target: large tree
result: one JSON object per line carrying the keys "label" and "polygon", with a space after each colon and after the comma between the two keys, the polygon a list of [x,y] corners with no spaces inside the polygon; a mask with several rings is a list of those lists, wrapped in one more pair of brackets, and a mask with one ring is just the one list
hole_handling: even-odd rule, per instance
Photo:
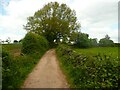
{"label": "large tree", "polygon": [[10,44],[11,40],[9,36],[6,40],[7,43]]}
{"label": "large tree", "polygon": [[89,35],[85,33],[79,33],[76,39],[75,44],[77,47],[82,48],[86,48],[90,47],[91,43],[90,38],[89,40]]}
{"label": "large tree", "polygon": [[47,40],[51,43],[57,42],[56,43],[60,42],[61,38],[64,41],[68,41],[71,36],[71,34],[78,31],[80,27],[80,24],[78,23],[75,11],[70,9],[66,4],[60,4],[57,2],[51,2],[47,4],[41,9],[36,12],[35,12],[34,16],[32,16],[28,17],[28,19],[27,23],[24,27],[28,32],[30,31],[38,34],[41,35],[45,36]]}

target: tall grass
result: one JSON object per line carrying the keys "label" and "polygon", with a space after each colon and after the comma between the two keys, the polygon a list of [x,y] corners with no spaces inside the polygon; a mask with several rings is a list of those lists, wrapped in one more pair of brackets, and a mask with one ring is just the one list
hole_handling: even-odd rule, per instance
{"label": "tall grass", "polygon": [[[19,44],[2,44],[2,49],[6,51],[10,54],[14,56],[17,56],[21,53],[21,46],[23,45]],[[16,55],[17,53],[18,55]]]}
{"label": "tall grass", "polygon": [[21,49],[21,44],[2,44],[2,48],[11,53],[10,51],[13,50],[17,49]]}

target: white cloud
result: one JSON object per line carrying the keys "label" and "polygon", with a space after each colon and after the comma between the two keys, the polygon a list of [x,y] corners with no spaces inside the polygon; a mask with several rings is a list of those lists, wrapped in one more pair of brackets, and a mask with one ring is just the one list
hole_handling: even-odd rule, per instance
{"label": "white cloud", "polygon": [[[92,38],[95,37],[99,39],[104,37],[105,34],[108,34],[111,38],[112,39],[116,42],[117,42],[118,32],[117,28],[112,28],[112,26],[117,24],[118,20],[118,0],[111,0],[107,1],[103,0],[11,0],[9,3],[9,5],[5,7],[6,13],[8,14],[4,15],[0,15],[0,38],[4,39],[8,37],[11,37],[12,40],[17,39],[19,40],[20,39],[27,33],[25,32],[27,31],[23,30],[23,25],[25,25],[27,21],[27,17],[30,16],[34,15],[35,11],[36,11],[44,6],[43,5],[48,3],[49,2],[53,1],[57,1],[60,3],[66,3],[70,8],[75,10],[79,21],[80,21],[82,27],[80,31],[88,33]],[[115,27],[117,27],[116,25]]]}
{"label": "white cloud", "polygon": [[[110,39],[114,40],[116,42],[118,42],[118,31],[117,27],[118,23],[118,2],[114,0],[104,1],[106,0],[90,0],[92,1],[84,0],[82,3],[81,0],[79,0],[73,3],[76,3],[71,6],[77,11],[77,16],[79,19],[77,20],[80,20],[81,24],[81,31],[89,34],[89,36],[93,38],[97,38],[99,39],[104,37],[106,33],[107,34],[112,38]],[[117,28],[112,28],[113,26]]]}

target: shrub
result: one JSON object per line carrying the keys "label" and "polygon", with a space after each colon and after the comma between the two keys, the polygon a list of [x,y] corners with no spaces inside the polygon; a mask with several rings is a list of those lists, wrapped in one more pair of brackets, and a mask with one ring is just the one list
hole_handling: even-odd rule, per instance
{"label": "shrub", "polygon": [[[12,71],[11,72],[12,62],[12,58],[9,53],[4,50],[2,52],[2,79],[3,87],[9,86],[8,85],[9,82],[10,84],[10,79],[13,77],[11,73]],[[4,83],[5,83],[5,84],[4,85]]]}
{"label": "shrub", "polygon": [[30,32],[29,33],[28,32],[23,40],[22,47],[22,53],[27,54],[31,54],[42,51],[46,51],[47,48],[48,50],[48,42],[44,37],[34,33]]}
{"label": "shrub", "polygon": [[13,58],[10,53],[3,50],[2,53],[2,88],[3,90],[7,90],[11,89],[12,90],[17,90],[15,89],[20,88],[26,78],[33,68],[38,62],[40,58],[45,52],[41,52],[37,54],[35,53],[31,55],[30,53],[30,55],[18,56]]}
{"label": "shrub", "polygon": [[[14,57],[13,53],[12,55],[11,52],[13,50],[20,49],[21,47],[21,45],[17,44],[18,45],[12,44],[8,44],[10,45],[3,45],[2,50],[2,52],[1,51],[0,54],[2,53],[2,55],[1,54],[0,58],[2,58],[2,89],[5,90],[11,89],[14,90],[19,89],[22,85],[24,81],[28,75],[32,70],[34,67],[38,62],[42,56],[46,51],[45,51],[48,46],[45,47],[46,46],[42,46],[43,47],[46,49],[42,50],[44,49],[41,49],[40,52],[36,53],[21,55]],[[43,45],[43,43],[41,44]]]}
{"label": "shrub", "polygon": [[56,48],[57,54],[61,63],[62,67],[64,67],[63,71],[64,69],[65,71],[67,76],[70,83],[71,87],[84,88],[116,88],[118,87],[118,83],[120,78],[120,75],[118,75],[120,67],[119,62],[120,59],[118,58],[113,58],[107,55],[103,55],[99,54],[95,56],[91,57],[93,58],[88,58],[88,57],[82,54],[76,52],[71,49],[67,46],[63,45],[61,45]]}

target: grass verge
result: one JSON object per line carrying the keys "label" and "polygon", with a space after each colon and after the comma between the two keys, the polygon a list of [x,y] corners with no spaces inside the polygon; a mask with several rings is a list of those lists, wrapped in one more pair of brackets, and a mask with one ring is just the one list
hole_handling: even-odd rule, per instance
{"label": "grass verge", "polygon": [[88,57],[81,53],[81,54],[75,51],[74,51],[68,47],[64,45],[61,45],[56,48],[57,55],[61,64],[61,66],[68,79],[67,79],[69,83],[71,88],[79,88],[84,89],[95,88],[99,89],[106,88],[118,88],[119,78],[120,80],[120,75],[117,73],[120,73],[119,71],[120,67],[119,63],[120,59],[118,58],[111,58],[111,56],[107,55],[100,55],[102,54],[95,55],[91,58]]}

